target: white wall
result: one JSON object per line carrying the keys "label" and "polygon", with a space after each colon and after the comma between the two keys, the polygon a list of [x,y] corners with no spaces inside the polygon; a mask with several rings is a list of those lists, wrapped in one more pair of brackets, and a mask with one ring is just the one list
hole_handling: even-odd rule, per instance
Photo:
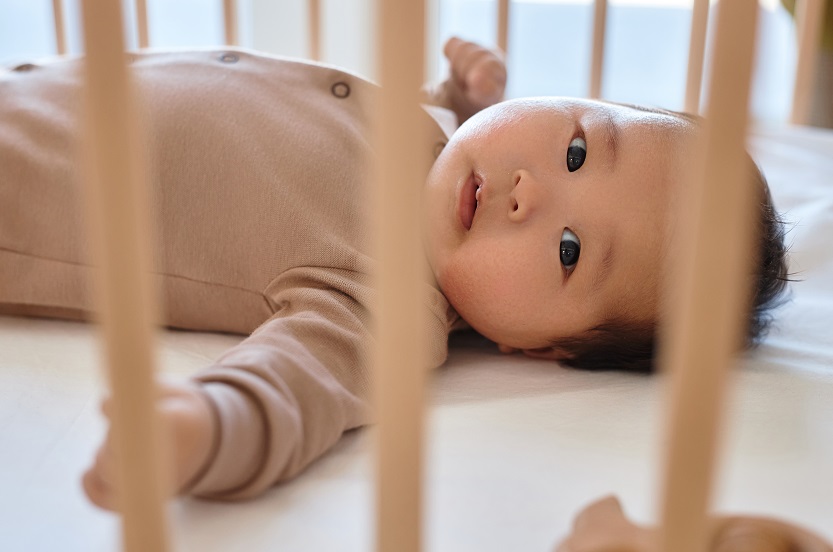
{"label": "white wall", "polygon": [[[374,0],[321,0],[322,22],[322,61],[347,68],[367,76],[373,77],[373,33],[375,26],[372,19],[375,6]],[[309,45],[308,38],[309,20],[306,0],[244,0],[241,6],[243,26],[251,25],[250,47],[275,54],[305,58],[309,56]]]}
{"label": "white wall", "polygon": [[[372,79],[376,78],[374,51],[376,0],[320,0],[322,13],[322,61],[350,69]],[[270,53],[295,57],[309,57],[307,0],[241,0],[241,21],[243,44]],[[439,27],[439,0],[428,0],[426,43],[429,53],[426,74],[432,78],[438,73],[440,45],[437,39]],[[250,28],[250,37],[245,35]]]}
{"label": "white wall", "polygon": [[[611,0],[608,40],[603,93],[608,99],[676,108],[682,108],[691,0]],[[581,96],[586,94],[591,7],[589,0],[513,0],[510,38],[508,95],[512,97],[544,94]],[[785,121],[789,109],[795,60],[795,47],[792,20],[776,0],[763,0],[758,59],[752,107],[755,118],[773,121]],[[376,0],[321,0],[324,17],[322,60],[375,79],[373,14]],[[306,0],[238,0],[240,9],[241,45],[285,56],[308,57]],[[164,48],[222,44],[222,0],[148,0],[152,47]],[[55,54],[50,0],[0,0],[0,64],[12,64]],[[434,80],[446,69],[439,54],[442,40],[455,33],[488,44],[494,44],[496,0],[430,0],[428,40],[429,54],[428,80]],[[81,52],[81,38],[78,29],[78,0],[63,0],[67,12],[70,53]],[[125,0],[130,42],[135,47],[132,12],[134,0]]]}

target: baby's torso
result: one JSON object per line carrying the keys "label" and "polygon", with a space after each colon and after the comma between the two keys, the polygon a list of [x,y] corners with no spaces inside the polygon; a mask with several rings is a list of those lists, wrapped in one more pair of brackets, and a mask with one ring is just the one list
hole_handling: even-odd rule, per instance
{"label": "baby's torso", "polygon": [[[174,273],[187,269],[195,277],[262,290],[278,273],[300,266],[327,266],[367,272],[366,185],[371,153],[368,141],[372,84],[338,70],[236,52],[151,56],[134,62],[147,112],[150,161],[164,254],[161,264]],[[194,251],[196,241],[207,246]]]}
{"label": "baby's torso", "polygon": [[[369,140],[374,84],[335,68],[235,51],[132,54],[132,66],[139,93],[156,247],[155,271],[166,307],[166,324],[197,329],[249,332],[271,315],[277,305],[270,304],[268,288],[306,274],[325,274],[318,285],[354,295],[369,294],[369,179],[373,154]],[[0,248],[70,265],[88,262],[77,159],[81,119],[80,60],[30,67],[0,75],[0,166],[5,174],[0,185],[0,203],[14,209],[0,218]],[[433,152],[446,138],[436,126],[425,151]],[[354,297],[364,304],[368,297]]]}

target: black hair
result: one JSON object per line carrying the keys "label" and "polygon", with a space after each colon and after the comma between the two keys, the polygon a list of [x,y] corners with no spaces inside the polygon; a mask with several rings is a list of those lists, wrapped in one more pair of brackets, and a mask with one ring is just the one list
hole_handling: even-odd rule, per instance
{"label": "black hair", "polygon": [[[776,210],[765,177],[747,154],[751,177],[758,191],[759,201],[756,229],[757,247],[757,260],[754,271],[750,276],[750,285],[754,285],[754,295],[748,315],[746,347],[755,347],[766,333],[773,319],[772,310],[783,303],[787,284],[790,280],[787,262],[788,248],[785,243],[786,225]],[[653,372],[655,365],[657,330],[657,321],[640,322],[621,317],[606,321],[577,336],[554,340],[551,344],[564,354],[561,364],[581,369],[594,370],[622,370],[640,372]]]}

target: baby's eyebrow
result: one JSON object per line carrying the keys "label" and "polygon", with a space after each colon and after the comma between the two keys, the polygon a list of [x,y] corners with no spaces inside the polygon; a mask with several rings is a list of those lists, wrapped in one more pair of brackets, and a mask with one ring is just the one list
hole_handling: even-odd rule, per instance
{"label": "baby's eyebrow", "polygon": [[609,276],[614,263],[615,253],[612,240],[607,242],[607,246],[596,271],[593,274],[591,282],[591,292],[594,293],[598,292]]}
{"label": "baby's eyebrow", "polygon": [[619,140],[619,130],[611,114],[605,111],[603,119],[604,123],[606,144],[610,153],[610,160],[611,166],[615,164],[617,155]]}

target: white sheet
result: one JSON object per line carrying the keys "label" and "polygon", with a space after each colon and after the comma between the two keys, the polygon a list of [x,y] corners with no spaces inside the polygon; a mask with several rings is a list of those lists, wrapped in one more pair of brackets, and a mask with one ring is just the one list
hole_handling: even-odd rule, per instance
{"label": "white sheet", "polygon": [[[503,356],[485,342],[473,338],[456,339],[448,365],[437,372],[432,382],[426,477],[426,551],[546,551],[568,531],[574,514],[585,504],[607,493],[618,494],[631,517],[644,522],[655,520],[663,443],[663,378],[614,373],[596,374],[562,369],[547,362]],[[792,222],[793,267],[804,281],[793,285],[793,300],[779,311],[777,325],[763,346],[745,359],[735,378],[719,483],[714,496],[717,510],[776,515],[802,524],[833,540],[833,250],[833,133],[801,128],[764,128],[757,131],[751,143],[771,183],[777,205]],[[90,326],[75,323],[0,317],[0,550],[54,550],[104,551],[118,549],[118,521],[85,502],[78,480],[104,431],[99,411],[98,340]],[[366,551],[372,548],[372,429],[352,433],[299,478],[249,503],[227,504],[182,499],[171,506],[172,524],[179,550]],[[228,336],[164,331],[161,336],[161,363],[165,372],[186,376],[239,340]]]}

